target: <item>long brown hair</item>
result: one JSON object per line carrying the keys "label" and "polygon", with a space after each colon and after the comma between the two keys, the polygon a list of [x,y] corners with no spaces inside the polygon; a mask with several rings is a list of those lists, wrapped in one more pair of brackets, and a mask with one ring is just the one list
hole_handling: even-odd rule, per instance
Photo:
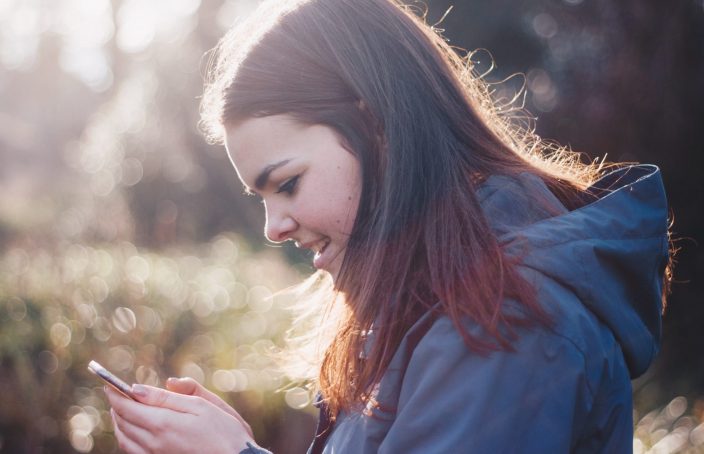
{"label": "long brown hair", "polygon": [[[519,128],[492,103],[486,84],[474,72],[470,60],[457,54],[436,31],[404,6],[392,0],[325,0],[291,1],[276,0],[262,5],[254,15],[231,31],[219,44],[202,105],[203,124],[212,141],[222,141],[225,126],[246,118],[286,113],[306,124],[322,124],[333,128],[361,164],[362,188],[359,209],[335,289],[339,298],[327,294],[327,304],[343,301],[343,315],[319,365],[319,385],[333,414],[370,399],[370,388],[379,381],[407,329],[431,308],[451,318],[469,348],[483,355],[497,349],[510,349],[518,328],[551,323],[547,312],[536,300],[532,286],[517,273],[516,264],[506,258],[481,209],[475,190],[489,175],[537,174],[569,210],[584,204],[584,190],[599,174],[596,164],[583,164],[577,154],[542,141],[529,130]],[[366,333],[373,327],[374,343],[361,361]],[[508,298],[519,302],[521,310],[508,312],[503,305]],[[467,319],[482,329],[474,335],[465,328]]]}

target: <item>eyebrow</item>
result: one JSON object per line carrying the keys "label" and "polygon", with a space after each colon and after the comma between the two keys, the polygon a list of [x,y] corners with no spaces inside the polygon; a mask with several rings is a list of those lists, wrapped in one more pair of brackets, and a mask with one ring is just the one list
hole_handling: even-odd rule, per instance
{"label": "eyebrow", "polygon": [[266,166],[258,175],[255,180],[255,188],[261,190],[267,185],[270,174],[275,170],[280,167],[290,162],[290,159],[286,159],[276,163]]}

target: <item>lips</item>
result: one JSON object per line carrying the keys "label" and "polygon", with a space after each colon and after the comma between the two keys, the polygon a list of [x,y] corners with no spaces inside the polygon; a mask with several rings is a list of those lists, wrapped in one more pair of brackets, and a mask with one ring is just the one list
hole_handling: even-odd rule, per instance
{"label": "lips", "polygon": [[327,263],[329,259],[328,247],[330,243],[330,238],[323,238],[325,239],[311,243],[305,244],[301,246],[314,252],[313,264],[315,268],[320,269],[324,267]]}
{"label": "lips", "polygon": [[322,254],[327,247],[329,245],[330,241],[328,238],[321,243],[317,245],[317,246],[314,250],[317,256],[318,255]]}
{"label": "lips", "polygon": [[313,264],[315,268],[320,269],[324,268],[328,261],[328,254],[326,254],[327,248],[330,242],[326,242],[323,246],[315,255],[313,259]]}
{"label": "lips", "polygon": [[317,269],[323,269],[332,273],[335,271],[331,269],[333,263],[342,251],[333,247],[329,247],[331,243],[331,238],[327,237],[323,237],[313,241],[306,242],[296,241],[296,248],[305,249],[312,251],[314,255],[313,260],[313,266]]}

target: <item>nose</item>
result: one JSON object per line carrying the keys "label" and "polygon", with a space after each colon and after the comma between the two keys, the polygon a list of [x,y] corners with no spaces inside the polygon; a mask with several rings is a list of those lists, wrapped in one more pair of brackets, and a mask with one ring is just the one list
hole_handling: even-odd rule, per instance
{"label": "nose", "polygon": [[269,241],[277,243],[285,241],[290,238],[292,233],[298,228],[298,225],[294,218],[288,213],[280,209],[276,209],[269,205],[266,205],[266,213],[265,236]]}

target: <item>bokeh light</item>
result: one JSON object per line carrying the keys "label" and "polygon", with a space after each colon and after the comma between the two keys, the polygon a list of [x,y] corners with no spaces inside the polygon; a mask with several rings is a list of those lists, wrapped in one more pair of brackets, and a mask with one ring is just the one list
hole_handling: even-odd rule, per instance
{"label": "bokeh light", "polygon": [[285,392],[285,398],[286,404],[295,409],[300,409],[305,407],[310,404],[310,392],[303,388],[299,387],[295,387],[290,389]]}
{"label": "bokeh light", "polygon": [[[203,56],[225,30],[256,6],[259,0],[153,0],[0,0],[0,291],[0,360],[12,367],[0,369],[4,392],[0,413],[0,451],[12,452],[19,440],[37,452],[115,452],[116,446],[102,384],[85,369],[89,360],[98,360],[126,381],[162,386],[168,376],[191,376],[252,417],[254,429],[265,434],[264,425],[290,411],[312,420],[311,391],[305,384],[290,385],[277,363],[285,332],[291,327],[290,298],[275,293],[313,272],[310,265],[283,248],[262,247],[260,206],[240,194],[242,190],[222,148],[207,146],[197,130],[197,103],[202,90]],[[508,43],[523,53],[520,42],[532,43],[541,53],[519,58],[526,66],[500,74],[500,79],[516,72],[525,74],[491,86],[497,99],[511,100],[525,86],[527,107],[535,114],[559,114],[561,123],[572,121],[561,113],[572,88],[564,83],[576,63],[581,78],[604,66],[614,43],[598,28],[582,19],[589,4],[580,0],[541,4],[512,14],[521,37]],[[704,451],[703,403],[666,388],[644,406],[649,412],[635,420],[634,452]],[[610,108],[609,100],[592,97],[577,110],[582,117]],[[617,72],[634,65],[618,57],[608,71]],[[492,61],[487,52],[479,52],[483,67]],[[511,62],[497,59],[501,70]],[[633,85],[646,85],[643,79],[634,79]]]}

